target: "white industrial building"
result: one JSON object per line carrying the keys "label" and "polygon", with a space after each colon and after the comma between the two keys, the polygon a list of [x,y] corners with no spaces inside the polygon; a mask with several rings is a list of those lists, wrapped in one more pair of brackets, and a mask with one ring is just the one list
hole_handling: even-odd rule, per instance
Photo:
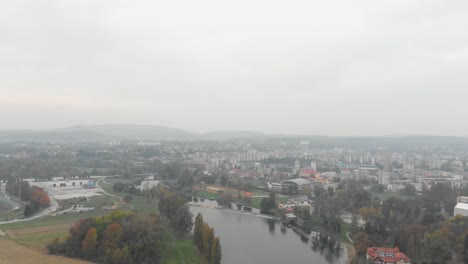
{"label": "white industrial building", "polygon": [[468,204],[466,203],[460,202],[458,203],[457,203],[454,209],[454,216],[458,215],[467,216],[468,216]]}

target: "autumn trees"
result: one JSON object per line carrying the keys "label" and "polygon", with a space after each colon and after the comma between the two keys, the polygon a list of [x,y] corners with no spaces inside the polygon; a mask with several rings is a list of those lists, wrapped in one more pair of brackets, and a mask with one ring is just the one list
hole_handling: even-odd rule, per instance
{"label": "autumn trees", "polygon": [[28,217],[32,215],[38,211],[43,208],[46,208],[50,206],[50,199],[47,193],[43,189],[36,186],[33,186],[29,188],[28,192],[30,195],[29,200],[29,204],[25,206],[24,213],[24,217]]}
{"label": "autumn trees", "polygon": [[100,263],[115,263],[119,264],[134,263],[159,263],[162,250],[161,245],[162,234],[161,234],[159,217],[153,214],[146,217],[142,217],[138,215],[116,211],[109,215],[103,217],[82,219],[76,223],[70,228],[68,238],[62,242],[56,240],[47,246],[51,254],[59,254],[71,257],[84,259]]}
{"label": "autumn trees", "polygon": [[97,232],[96,228],[92,227],[87,231],[87,232],[85,237],[82,242],[82,249],[83,255],[85,259],[92,259],[97,253]]}
{"label": "autumn trees", "polygon": [[219,238],[215,236],[213,228],[203,221],[203,216],[199,213],[196,217],[193,237],[194,239],[194,243],[207,262],[210,264],[221,264],[221,247]]}

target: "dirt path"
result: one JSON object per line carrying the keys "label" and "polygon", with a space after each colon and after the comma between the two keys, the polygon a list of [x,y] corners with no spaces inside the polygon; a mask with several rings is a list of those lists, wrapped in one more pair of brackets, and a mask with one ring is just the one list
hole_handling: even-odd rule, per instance
{"label": "dirt path", "polygon": [[22,264],[26,263],[31,264],[90,264],[90,262],[67,258],[59,256],[48,255],[39,251],[26,247],[6,238],[0,238],[0,264]]}

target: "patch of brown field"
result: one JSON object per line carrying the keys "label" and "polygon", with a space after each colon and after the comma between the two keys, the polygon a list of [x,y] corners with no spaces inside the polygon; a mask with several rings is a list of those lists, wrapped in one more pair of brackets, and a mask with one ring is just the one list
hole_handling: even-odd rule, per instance
{"label": "patch of brown field", "polygon": [[48,255],[36,250],[28,248],[13,241],[5,238],[0,238],[0,264],[22,264],[26,263],[29,264],[89,264],[90,262],[67,258],[59,256]]}
{"label": "patch of brown field", "polygon": [[12,238],[17,239],[26,237],[30,237],[39,235],[46,234],[62,232],[68,232],[68,231],[72,224],[67,224],[55,225],[39,227],[23,228],[19,229],[15,229],[5,230],[6,233]]}

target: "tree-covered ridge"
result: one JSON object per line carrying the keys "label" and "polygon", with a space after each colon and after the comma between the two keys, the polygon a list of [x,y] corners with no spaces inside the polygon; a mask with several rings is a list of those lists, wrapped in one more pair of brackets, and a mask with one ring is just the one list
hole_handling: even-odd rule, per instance
{"label": "tree-covered ridge", "polygon": [[48,247],[50,254],[64,255],[70,257],[84,259],[99,263],[125,264],[128,263],[160,263],[160,258],[163,250],[161,242],[162,238],[162,232],[159,217],[155,214],[151,214],[145,217],[135,214],[116,211],[106,216],[94,218],[88,218],[80,220],[70,228],[68,238],[64,241],[54,240]]}

